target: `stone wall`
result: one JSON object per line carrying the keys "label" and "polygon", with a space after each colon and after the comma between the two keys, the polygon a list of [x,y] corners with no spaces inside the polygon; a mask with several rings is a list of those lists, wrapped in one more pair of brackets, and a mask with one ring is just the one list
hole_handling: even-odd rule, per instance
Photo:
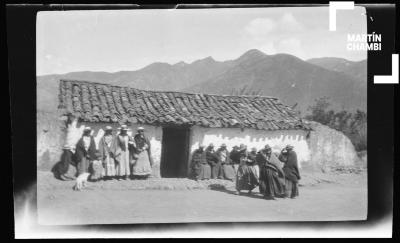
{"label": "stone wall", "polygon": [[50,170],[55,163],[59,161],[62,151],[63,141],[64,143],[63,129],[65,126],[62,120],[60,120],[57,113],[51,112],[38,111],[37,114],[37,169],[46,171]]}
{"label": "stone wall", "polygon": [[310,150],[310,160],[305,163],[305,167],[312,170],[320,170],[325,171],[331,168],[339,166],[352,166],[356,165],[359,161],[357,154],[353,145],[348,137],[341,132],[316,122],[311,122],[313,130],[310,134],[308,141],[309,146]]}

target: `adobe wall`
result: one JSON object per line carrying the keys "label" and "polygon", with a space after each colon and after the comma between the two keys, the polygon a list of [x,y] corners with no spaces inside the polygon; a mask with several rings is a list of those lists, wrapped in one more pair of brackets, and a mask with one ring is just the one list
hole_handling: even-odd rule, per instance
{"label": "adobe wall", "polygon": [[301,130],[281,130],[271,131],[250,129],[228,128],[205,128],[196,126],[192,128],[190,150],[191,153],[198,148],[199,144],[206,144],[213,143],[216,149],[224,142],[227,146],[229,152],[235,144],[239,146],[242,143],[247,145],[249,151],[252,147],[256,147],[258,151],[267,144],[271,147],[273,151],[278,153],[288,144],[294,145],[298,158],[300,167],[307,161],[310,159],[310,150],[306,138],[308,132]]}

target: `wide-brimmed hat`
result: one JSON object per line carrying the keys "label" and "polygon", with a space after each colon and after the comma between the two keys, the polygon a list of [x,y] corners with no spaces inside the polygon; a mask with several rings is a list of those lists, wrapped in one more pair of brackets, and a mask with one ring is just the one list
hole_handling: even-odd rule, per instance
{"label": "wide-brimmed hat", "polygon": [[91,127],[87,126],[84,128],[84,131],[91,131],[92,130]]}
{"label": "wide-brimmed hat", "polygon": [[105,129],[105,131],[109,131],[113,129],[112,128],[111,126],[106,126]]}
{"label": "wide-brimmed hat", "polygon": [[64,145],[62,149],[68,149],[66,150],[71,149],[72,149],[72,146],[70,145]]}
{"label": "wide-brimmed hat", "polygon": [[127,131],[128,129],[127,125],[121,125],[120,129],[123,130]]}
{"label": "wide-brimmed hat", "polygon": [[295,147],[291,145],[286,145],[285,149],[286,148],[288,150],[293,149]]}
{"label": "wide-brimmed hat", "polygon": [[140,131],[144,131],[145,130],[144,127],[138,127],[137,130]]}

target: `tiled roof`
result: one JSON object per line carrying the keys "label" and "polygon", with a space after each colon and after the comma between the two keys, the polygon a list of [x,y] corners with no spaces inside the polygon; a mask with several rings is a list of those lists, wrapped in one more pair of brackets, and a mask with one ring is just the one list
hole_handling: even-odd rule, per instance
{"label": "tiled roof", "polygon": [[195,94],[176,92],[146,91],[128,87],[122,87],[99,83],[71,80],[60,80],[59,107],[64,115],[72,114],[87,122],[105,122],[132,123],[156,125],[197,125],[205,127],[228,127],[249,128],[269,130],[290,129],[301,129],[310,130],[309,126],[301,121],[290,108],[282,104],[277,98],[261,96],[243,96],[223,95]]}

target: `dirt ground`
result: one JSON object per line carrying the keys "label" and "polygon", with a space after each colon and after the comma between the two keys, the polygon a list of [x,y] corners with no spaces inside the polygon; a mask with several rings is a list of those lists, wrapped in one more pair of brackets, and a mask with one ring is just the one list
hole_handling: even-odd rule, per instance
{"label": "dirt ground", "polygon": [[[325,221],[348,220],[362,220],[367,218],[367,176],[365,172],[360,174],[333,174],[329,175],[303,174],[303,183],[300,187],[300,196],[295,199],[287,199],[267,200],[263,199],[256,189],[252,195],[234,195],[233,184],[225,184],[225,189],[212,190],[205,187],[193,185],[194,181],[182,179],[177,182],[167,180],[167,184],[171,182],[172,186],[160,188],[157,183],[165,183],[164,179],[154,179],[148,182],[144,181],[111,181],[90,183],[86,190],[78,192],[72,190],[73,181],[58,181],[47,172],[38,172],[38,211],[39,225],[92,224],[145,223],[192,222],[234,222],[267,221]],[[146,183],[158,185],[152,189],[141,189],[136,185],[145,185]],[[188,184],[187,188],[174,189],[178,183]]]}

